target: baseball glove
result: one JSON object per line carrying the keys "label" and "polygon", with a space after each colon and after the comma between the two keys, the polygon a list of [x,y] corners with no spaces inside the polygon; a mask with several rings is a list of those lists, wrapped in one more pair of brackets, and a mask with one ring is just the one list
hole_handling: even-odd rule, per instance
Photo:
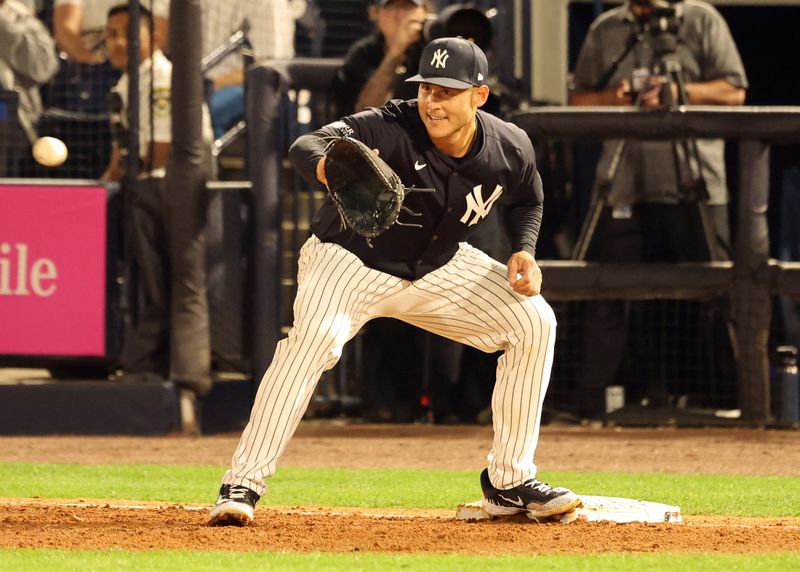
{"label": "baseball glove", "polygon": [[370,243],[370,239],[379,235],[396,223],[400,213],[405,194],[411,190],[404,187],[398,175],[366,145],[358,140],[346,136],[335,138],[326,148],[326,158],[324,166],[328,189],[341,217],[343,227],[349,227],[364,238]]}

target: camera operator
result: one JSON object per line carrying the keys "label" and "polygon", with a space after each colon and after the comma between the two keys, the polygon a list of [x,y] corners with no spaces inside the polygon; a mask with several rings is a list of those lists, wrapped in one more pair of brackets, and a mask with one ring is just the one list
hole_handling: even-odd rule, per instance
{"label": "camera operator", "polygon": [[346,55],[343,65],[338,71],[331,87],[331,94],[334,100],[336,117],[345,116],[372,107],[379,107],[392,98],[410,99],[417,96],[412,84],[405,83],[405,79],[416,74],[419,58],[426,42],[423,38],[423,26],[429,11],[426,0],[376,0],[369,8],[370,19],[375,23],[375,31],[353,44]]}
{"label": "camera operator", "polygon": [[[693,0],[667,2],[656,0],[629,0],[625,5],[602,14],[593,24],[585,40],[575,68],[575,86],[570,98],[570,105],[592,106],[603,105],[634,105],[636,92],[631,90],[631,78],[641,77],[644,70],[649,76],[649,83],[639,102],[640,107],[655,108],[667,105],[660,98],[664,76],[650,74],[653,56],[648,40],[658,33],[651,32],[652,20],[661,12],[673,12],[679,23],[677,53],[687,82],[686,87],[687,103],[695,105],[741,105],[744,101],[747,84],[740,56],[726,24],[719,13],[709,3]],[[633,34],[640,38],[632,53],[620,66],[607,86],[595,86],[603,73],[612,65],[614,56],[624,50],[626,41]],[[677,100],[676,85],[673,83],[673,97]]]}
{"label": "camera operator", "polygon": [[[582,106],[635,105],[645,108],[667,108],[678,104],[717,105],[742,105],[748,83],[741,59],[724,19],[710,4],[700,1],[631,0],[601,15],[592,24],[580,52],[574,72],[574,85],[569,104]],[[728,259],[729,239],[723,140],[701,140],[682,146],[669,141],[630,141],[619,147],[619,142],[606,141],[598,164],[593,192],[607,191],[607,201],[586,254],[589,260],[609,262],[668,262]],[[578,380],[578,414],[587,419],[603,414],[605,386],[614,384],[625,350],[627,327],[626,312],[619,302],[593,302],[587,306],[585,337],[585,367]],[[677,164],[693,162],[699,184],[687,185]],[[666,406],[666,387],[648,388],[650,404]],[[617,149],[623,149],[616,170],[610,165]],[[664,70],[678,67],[678,82]]]}

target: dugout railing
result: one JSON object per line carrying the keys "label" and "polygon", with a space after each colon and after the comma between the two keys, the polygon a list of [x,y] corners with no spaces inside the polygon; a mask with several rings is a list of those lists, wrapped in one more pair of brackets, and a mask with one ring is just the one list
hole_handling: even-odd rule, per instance
{"label": "dugout railing", "polygon": [[[545,296],[551,301],[614,299],[637,300],[699,300],[714,296],[727,297],[731,303],[738,382],[737,399],[741,415],[737,423],[761,425],[771,422],[769,362],[769,333],[773,294],[800,297],[800,264],[771,260],[766,216],[769,190],[769,155],[771,142],[791,143],[800,140],[800,108],[787,107],[687,108],[676,111],[653,112],[633,109],[544,107],[511,115],[510,119],[536,139],[579,141],[597,141],[609,138],[663,139],[720,137],[739,142],[739,182],[733,260],[729,262],[665,264],[609,264],[544,260],[540,262],[546,277]],[[292,171],[286,158],[289,144],[300,134],[333,119],[328,104],[328,87],[339,62],[335,60],[298,60],[257,65],[248,72],[247,120],[251,135],[248,161],[253,187],[253,290],[252,338],[254,379],[258,380],[272,357],[273,349],[291,321],[290,303],[294,292],[294,258],[307,235],[309,221],[321,196],[312,192]]]}
{"label": "dugout railing", "polygon": [[631,108],[539,108],[535,112],[517,113],[511,119],[533,138],[581,140],[598,140],[616,138],[639,139],[678,139],[721,138],[738,141],[738,190],[732,262],[726,263],[687,263],[676,265],[614,265],[573,262],[542,262],[548,281],[547,295],[550,300],[619,298],[699,298],[716,294],[728,295],[731,303],[736,362],[739,379],[737,397],[743,423],[765,424],[771,420],[771,406],[769,364],[769,337],[773,295],[780,294],[795,298],[800,297],[800,264],[770,259],[767,214],[769,199],[769,156],[771,143],[790,143],[800,141],[800,107],[687,107],[674,111],[644,111]]}

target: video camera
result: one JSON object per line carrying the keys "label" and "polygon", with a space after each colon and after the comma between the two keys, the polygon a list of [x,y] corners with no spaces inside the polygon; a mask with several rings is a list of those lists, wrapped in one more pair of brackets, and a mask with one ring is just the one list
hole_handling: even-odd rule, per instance
{"label": "video camera", "polygon": [[677,35],[681,24],[674,5],[683,0],[632,0],[633,4],[651,8],[648,12],[642,15],[640,20],[643,30],[650,34],[652,38],[652,45],[656,58],[675,53],[677,46]]}
{"label": "video camera", "polygon": [[634,5],[650,9],[639,15],[640,33],[631,37],[638,41],[645,35],[650,36],[650,45],[653,51],[655,69],[651,70],[640,68],[634,69],[630,82],[631,88],[630,93],[633,100],[637,101],[641,91],[646,89],[651,73],[657,69],[663,71],[665,60],[677,61],[676,53],[678,41],[678,35],[681,22],[676,9],[674,5],[683,0],[631,0]]}
{"label": "video camera", "polygon": [[423,25],[423,36],[426,42],[443,37],[460,36],[473,42],[484,51],[487,51],[490,45],[493,33],[490,17],[485,13],[471,4],[453,4],[446,7],[437,14],[430,14]]}

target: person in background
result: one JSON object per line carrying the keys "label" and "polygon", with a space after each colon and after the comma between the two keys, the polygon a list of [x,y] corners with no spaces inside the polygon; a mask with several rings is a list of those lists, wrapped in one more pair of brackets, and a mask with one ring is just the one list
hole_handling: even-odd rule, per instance
{"label": "person in background", "polygon": [[[71,61],[88,64],[102,64],[107,58],[104,42],[105,36],[106,17],[110,9],[121,2],[117,0],[55,0],[53,14],[53,33],[58,47]],[[153,15],[154,37],[160,50],[166,51],[168,44],[168,22],[169,0],[144,0],[143,5]]]}
{"label": "person in background", "polygon": [[369,107],[379,107],[392,98],[410,99],[416,97],[415,89],[404,80],[416,74],[419,58],[425,43],[422,35],[423,25],[429,11],[426,0],[376,0],[369,8],[370,18],[375,24],[374,32],[353,44],[345,56],[343,65],[336,73],[330,91],[335,103],[337,117],[361,111]]}
{"label": "person in background", "polygon": [[[139,140],[141,159],[140,171],[143,176],[163,178],[168,156],[171,138],[171,105],[170,101],[172,64],[157,46],[158,31],[151,33],[152,12],[141,6],[140,19],[140,58],[139,62],[140,106]],[[105,181],[121,181],[124,171],[124,161],[127,154],[128,111],[128,33],[129,9],[127,4],[118,4],[108,11],[104,42],[107,48],[109,63],[123,73],[109,95],[109,101],[114,137],[111,160],[101,178]]]}
{"label": "person in background", "polygon": [[[202,20],[202,52],[207,55],[222,44],[247,20],[249,27],[248,37],[256,59],[270,59],[275,60],[290,59],[294,57],[295,22],[289,7],[289,0],[201,0]],[[207,71],[206,76],[213,85],[208,101],[215,137],[219,137],[244,117],[244,69],[241,57],[230,55],[215,67]]]}
{"label": "person in background", "polygon": [[[622,6],[609,10],[594,21],[580,51],[574,72],[574,87],[569,99],[571,106],[629,106],[635,103],[647,109],[663,108],[669,103],[662,100],[663,76],[652,74],[655,57],[653,33],[643,33],[610,77],[604,77],[625,50],[628,40],[649,25],[648,20],[656,9],[673,9],[678,26],[676,55],[681,66],[689,105],[740,105],[744,102],[747,80],[739,53],[725,21],[716,9],[708,3],[696,0],[669,3],[657,0],[628,0]],[[669,262],[723,260],[729,257],[728,196],[725,177],[724,140],[702,140],[697,142],[701,171],[709,196],[698,200],[689,197],[678,180],[671,142],[647,141],[627,141],[609,195],[608,205],[603,212],[587,256],[588,260],[608,262]],[[602,418],[605,410],[605,387],[615,384],[627,343],[627,313],[620,302],[598,301],[588,305],[585,320],[585,365],[578,379],[577,414],[585,419]],[[608,171],[617,141],[605,142],[597,170],[594,193]],[[659,407],[667,406],[667,389],[661,383],[647,389],[650,404]],[[705,235],[698,207],[700,201],[705,202],[712,235],[708,241]],[[633,77],[647,77],[636,100],[632,90]],[[674,98],[676,86],[672,84]]]}
{"label": "person in background", "polygon": [[[169,258],[165,216],[165,177],[171,142],[171,86],[172,64],[157,46],[157,38],[151,34],[153,14],[142,6],[140,10],[139,103],[139,140],[140,154],[139,175],[131,202],[129,224],[133,258],[131,288],[134,293],[130,314],[127,318],[121,360],[125,379],[143,381],[165,379],[169,373]],[[128,132],[128,73],[129,69],[128,44],[129,4],[113,6],[108,12],[105,36],[109,62],[124,73],[109,95],[109,103],[114,139],[111,159],[102,177],[103,181],[122,181],[127,162]],[[204,138],[210,149],[212,134],[207,109],[204,115]]]}
{"label": "person in background", "polygon": [[[7,160],[16,163],[23,150],[28,150],[36,137],[36,123],[41,112],[41,102],[38,86],[46,82],[56,73],[58,65],[53,40],[43,23],[38,20],[29,6],[20,0],[0,0],[0,89],[17,94],[17,115],[15,122],[10,116],[0,120],[0,177],[7,171]],[[12,166],[10,174],[17,174]]]}

